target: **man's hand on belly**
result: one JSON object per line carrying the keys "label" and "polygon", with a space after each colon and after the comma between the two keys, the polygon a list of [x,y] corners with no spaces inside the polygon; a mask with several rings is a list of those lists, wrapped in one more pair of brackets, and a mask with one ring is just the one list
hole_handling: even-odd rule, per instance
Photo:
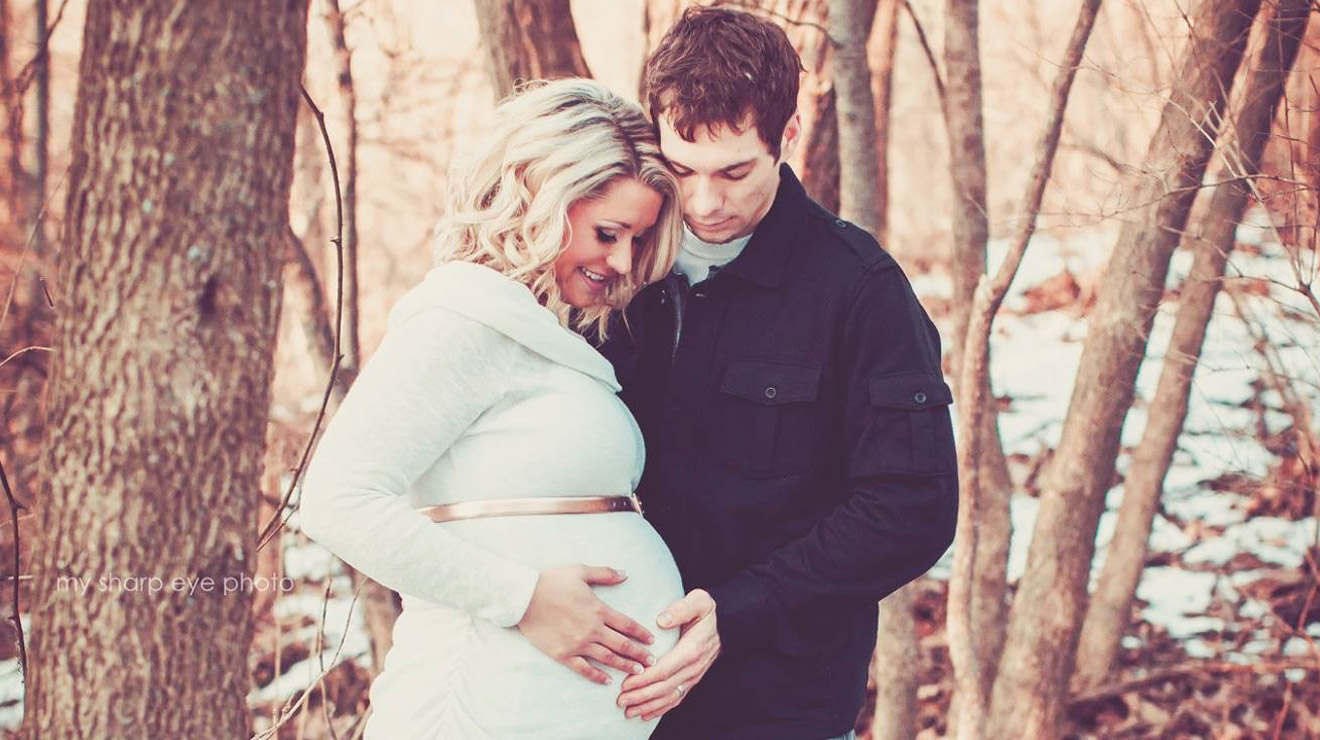
{"label": "man's hand on belly", "polygon": [[535,647],[577,673],[600,684],[611,684],[610,676],[589,661],[596,661],[629,674],[637,674],[656,661],[643,646],[654,642],[653,634],[632,619],[606,605],[591,589],[592,585],[610,586],[620,584],[627,575],[608,567],[587,566],[578,564],[547,569],[541,572],[530,603],[517,627]]}
{"label": "man's hand on belly", "polygon": [[659,717],[680,703],[692,687],[702,679],[720,652],[721,643],[716,620],[716,605],[710,594],[701,589],[695,589],[682,599],[669,606],[657,619],[657,624],[664,629],[679,627],[681,636],[676,645],[653,666],[638,675],[628,677],[622,684],[618,704],[630,718],[640,716],[644,721]]}

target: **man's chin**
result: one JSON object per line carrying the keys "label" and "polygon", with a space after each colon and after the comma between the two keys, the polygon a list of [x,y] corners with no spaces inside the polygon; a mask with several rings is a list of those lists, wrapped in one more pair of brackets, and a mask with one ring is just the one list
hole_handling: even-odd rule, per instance
{"label": "man's chin", "polygon": [[694,228],[689,224],[689,230],[702,241],[711,244],[721,244],[731,241],[738,237],[737,232],[732,224],[728,226],[722,226],[712,230],[706,229]]}

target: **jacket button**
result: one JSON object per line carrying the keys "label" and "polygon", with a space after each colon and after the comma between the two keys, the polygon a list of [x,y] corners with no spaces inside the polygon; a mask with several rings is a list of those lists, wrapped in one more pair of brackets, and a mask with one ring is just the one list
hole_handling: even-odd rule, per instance
{"label": "jacket button", "polygon": [[925,403],[927,399],[927,395],[922,392],[917,392],[914,396],[914,401],[917,403]]}
{"label": "jacket button", "polygon": [[840,218],[835,220],[835,226],[839,228],[844,228],[848,223],[844,220]]}
{"label": "jacket button", "polygon": [[767,387],[764,392],[765,397],[768,399],[774,399],[777,395],[777,389],[774,387]]}

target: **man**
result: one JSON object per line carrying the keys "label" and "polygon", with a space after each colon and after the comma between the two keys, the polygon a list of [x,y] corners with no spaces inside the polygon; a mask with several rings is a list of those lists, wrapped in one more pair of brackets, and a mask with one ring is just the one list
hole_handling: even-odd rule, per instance
{"label": "man", "polygon": [[954,530],[957,484],[948,387],[941,377],[939,336],[898,265],[868,234],[813,203],[785,163],[802,135],[795,111],[801,61],[780,28],[751,14],[723,8],[692,8],[665,36],[644,70],[645,101],[659,131],[662,149],[679,176],[687,233],[674,273],[638,296],[602,351],[611,359],[646,440],[648,462],[638,493],[649,518],[671,548],[690,593],[657,620],[660,627],[682,626],[680,644],[655,665],[623,682],[619,705],[637,717],[665,716],[654,739],[817,740],[849,736],[865,697],[868,665],[876,641],[877,601],[927,570],[948,549]]}

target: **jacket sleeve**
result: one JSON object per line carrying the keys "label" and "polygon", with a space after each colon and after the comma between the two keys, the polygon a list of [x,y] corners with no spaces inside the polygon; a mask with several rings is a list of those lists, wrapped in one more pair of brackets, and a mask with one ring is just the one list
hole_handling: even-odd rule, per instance
{"label": "jacket sleeve", "polygon": [[840,343],[836,381],[844,387],[841,433],[833,437],[843,443],[846,489],[839,504],[802,537],[790,542],[710,591],[716,602],[722,644],[730,653],[761,648],[770,643],[787,653],[811,649],[801,638],[801,624],[840,608],[868,607],[926,571],[942,556],[952,541],[957,507],[956,457],[949,408],[951,394],[941,375],[939,334],[917,300],[900,268],[894,267],[866,275],[848,312]]}
{"label": "jacket sleeve", "polygon": [[536,569],[495,555],[446,531],[412,508],[405,495],[422,474],[464,433],[477,417],[501,399],[516,367],[518,347],[512,340],[481,323],[442,308],[429,307],[393,323],[328,426],[303,481],[299,523],[304,532],[353,567],[382,584],[407,595],[454,607],[504,627],[518,624],[528,606],[539,575]]}

